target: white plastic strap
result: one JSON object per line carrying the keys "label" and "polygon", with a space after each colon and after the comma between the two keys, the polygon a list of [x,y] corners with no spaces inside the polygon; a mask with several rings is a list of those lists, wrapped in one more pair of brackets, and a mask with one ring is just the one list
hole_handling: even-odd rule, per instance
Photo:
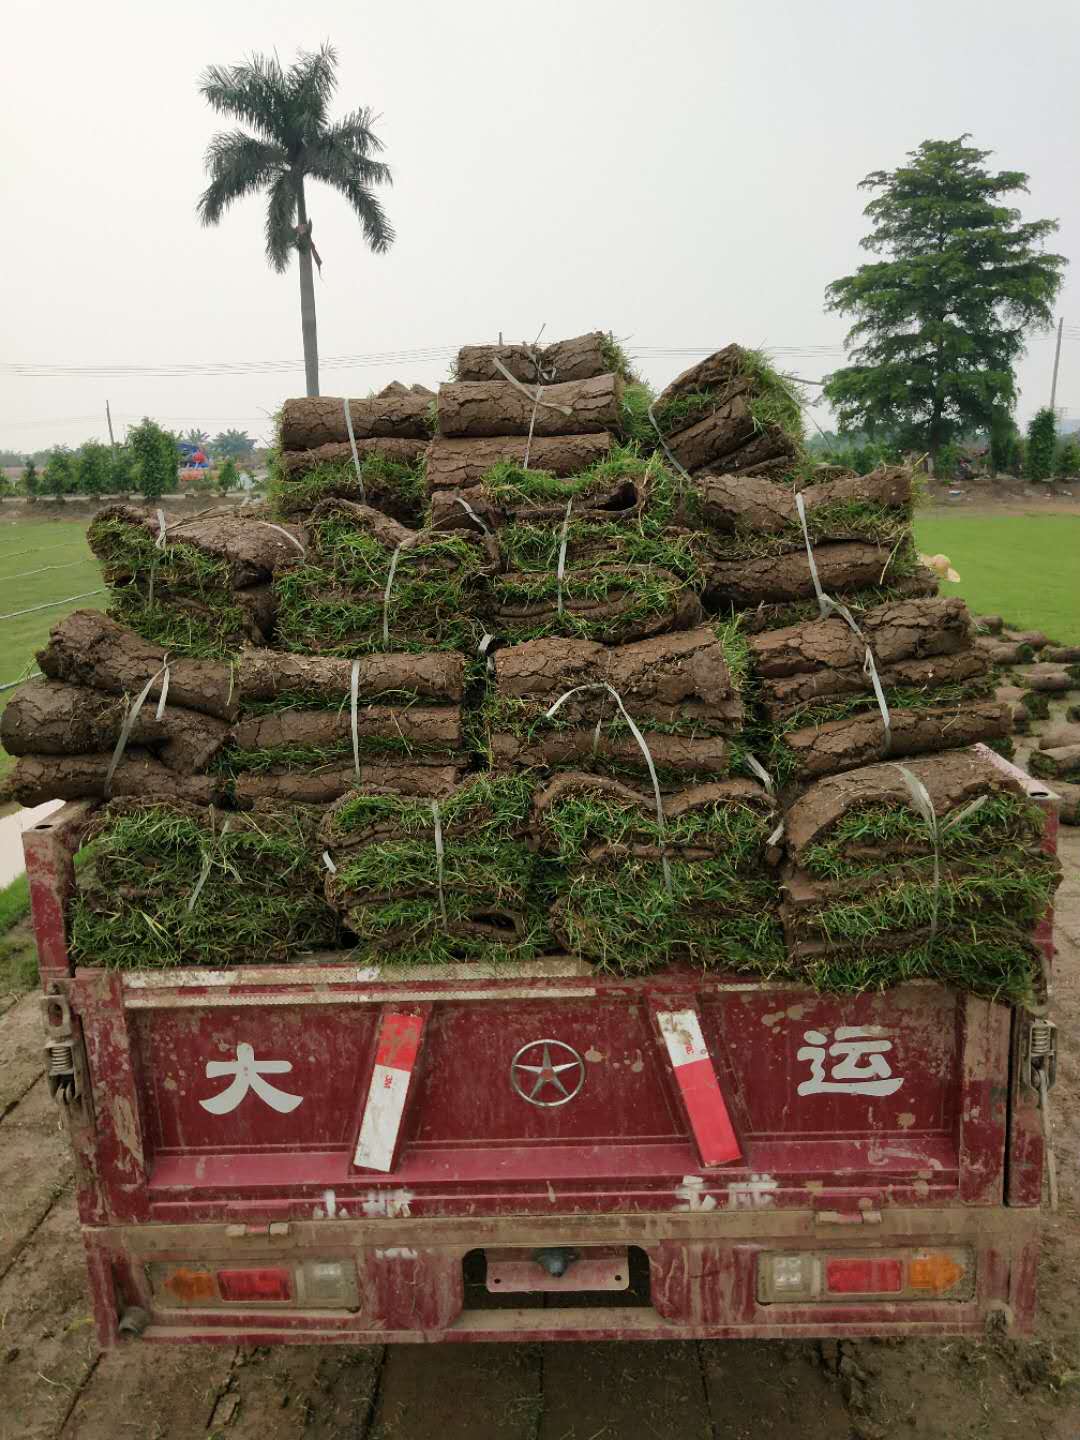
{"label": "white plastic strap", "polygon": [[828,595],[821,586],[807,525],[804,497],[801,492],[795,492],[796,510],[802,529],[811,577],[815,590],[821,618],[829,618],[834,614],[842,618],[854,634],[865,646],[864,673],[871,681],[883,722],[886,754],[890,751],[892,742],[891,718],[870,645],[848,608]]}
{"label": "white plastic strap", "polygon": [[306,554],[305,546],[300,540],[282,527],[272,522],[264,521],[258,521],[262,524],[276,531],[297,548],[302,556]]}
{"label": "white plastic strap", "polygon": [[[493,356],[493,363],[507,381],[538,406],[540,405],[557,411],[566,417],[570,417],[573,413],[573,407],[542,400],[539,394],[535,394],[513,376],[497,357]],[[542,386],[537,389],[542,390]]]}
{"label": "white plastic strap", "polygon": [[[158,508],[156,512],[158,527],[158,533],[155,540],[155,552],[163,551],[166,538],[166,518],[163,509]],[[151,561],[149,573],[147,603],[152,608],[154,601],[154,591],[156,572],[159,560],[156,552]]]}
{"label": "white plastic strap", "polygon": [[159,699],[155,715],[155,719],[160,722],[163,717],[167,699],[171,674],[168,662],[168,653],[166,652],[162,659],[163,676]]}
{"label": "white plastic strap", "polygon": [[155,542],[155,548],[160,549],[164,548],[167,527],[165,514],[162,508],[158,508],[156,514],[158,525],[158,532]]}
{"label": "white plastic strap", "polygon": [[358,698],[360,659],[354,659],[351,666],[350,685],[350,712],[351,735],[355,774],[359,779],[360,773],[359,748],[358,741]]}
{"label": "white plastic strap", "polygon": [[389,646],[389,604],[394,580],[401,553],[406,548],[414,543],[415,537],[408,537],[396,546],[391,558],[383,599],[383,611],[382,642],[384,646]]}
{"label": "white plastic strap", "polygon": [[785,827],[783,819],[781,819],[774,830],[767,839],[767,847],[778,845],[783,836]]}
{"label": "white plastic strap", "polygon": [[322,851],[322,859],[325,867],[328,871],[332,875],[337,873],[337,867],[330,855],[328,850]]}
{"label": "white plastic strap", "polygon": [[557,612],[561,617],[564,608],[563,599],[563,589],[568,538],[568,530],[573,502],[573,496],[567,502],[564,518],[561,529],[560,543],[557,568]]}
{"label": "white plastic strap", "polygon": [[[208,849],[199,878],[188,900],[186,908],[188,914],[192,912],[202,892],[211,871],[213,860],[213,848],[212,843]],[[227,819],[222,827],[220,834],[222,837],[229,830],[231,821]]]}
{"label": "white plastic strap", "polygon": [[655,401],[648,408],[648,417],[658,437],[660,445],[669,463],[687,480],[691,479],[689,472],[680,464],[668,446],[666,439],[654,414]]}
{"label": "white plastic strap", "polygon": [[478,647],[478,652],[485,659],[487,671],[494,672],[494,662],[491,656],[488,652],[495,639],[493,635],[485,631],[481,638]]}
{"label": "white plastic strap", "polygon": [[748,752],[744,756],[746,765],[762,783],[769,797],[775,796],[775,787],[772,778],[752,753]]}
{"label": "white plastic strap", "polygon": [[455,502],[461,506],[472,520],[477,524],[486,535],[491,535],[491,529],[479,514],[475,510],[470,503],[460,496],[455,495],[453,498]]}
{"label": "white plastic strap", "polygon": [[672,895],[672,879],[666,852],[666,840],[664,810],[657,773],[648,745],[642,733],[626,709],[618,690],[605,682],[595,682],[573,688],[562,695],[545,713],[545,719],[552,719],[564,703],[575,694],[590,690],[603,690],[612,696],[642,753],[648,769],[654,792],[657,822],[660,838],[662,869],[668,895]]}
{"label": "white plastic strap", "polygon": [[[116,769],[123,754],[141,709],[156,681],[161,677],[166,677],[163,688],[167,693],[167,680],[169,669],[166,657],[161,667],[150,678],[139,693],[129,710],[122,725],[104,780],[103,790],[105,799],[110,798],[112,783]],[[160,718],[163,707],[163,700],[158,705],[158,718]]]}
{"label": "white plastic strap", "polygon": [[343,401],[344,416],[360,495],[361,503],[365,501],[365,490],[362,473],[362,469],[354,433],[349,399],[345,397]]}
{"label": "white plastic strap", "polygon": [[447,924],[443,879],[444,859],[444,850],[440,808],[437,800],[432,799],[431,803],[434,825],[434,839],[436,855],[436,873],[440,914],[443,926]]}

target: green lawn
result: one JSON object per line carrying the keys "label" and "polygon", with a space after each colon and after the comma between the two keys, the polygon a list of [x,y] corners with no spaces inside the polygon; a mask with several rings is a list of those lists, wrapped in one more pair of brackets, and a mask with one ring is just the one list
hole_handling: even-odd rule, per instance
{"label": "green lawn", "polygon": [[[0,619],[0,685],[17,680],[34,668],[34,653],[44,643],[53,624],[71,610],[85,606],[102,606],[103,595],[54,606],[49,603],[101,588],[100,572],[85,540],[86,519],[66,521],[22,521],[0,525],[0,617],[41,604],[51,607],[11,619]],[[13,692],[0,690],[0,708]],[[0,774],[7,767],[7,758],[0,750]]]}
{"label": "green lawn", "polygon": [[968,517],[958,515],[918,516],[915,536],[923,554],[946,553],[962,580],[957,584],[942,583],[942,594],[961,594],[975,613],[996,613],[1017,626],[1040,629],[1056,642],[1080,645],[1080,517],[1065,515],[982,516]]}

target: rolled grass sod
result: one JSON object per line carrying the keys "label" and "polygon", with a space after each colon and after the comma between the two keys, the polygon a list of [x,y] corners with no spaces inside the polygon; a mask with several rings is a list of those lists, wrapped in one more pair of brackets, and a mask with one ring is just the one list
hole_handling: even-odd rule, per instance
{"label": "rolled grass sod", "polygon": [[945,553],[961,578],[958,584],[941,583],[941,594],[961,594],[973,612],[1005,615],[1009,623],[1026,629],[1039,629],[1060,644],[1080,644],[1080,603],[1078,599],[1080,568],[1080,516],[1063,514],[1004,516],[924,515],[916,517],[915,532],[918,549],[926,554]]}

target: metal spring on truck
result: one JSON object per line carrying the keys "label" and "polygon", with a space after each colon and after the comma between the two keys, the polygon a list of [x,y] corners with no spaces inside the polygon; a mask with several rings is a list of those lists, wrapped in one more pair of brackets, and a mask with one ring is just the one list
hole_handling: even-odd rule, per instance
{"label": "metal spring on truck", "polygon": [[1029,1039],[1029,1054],[1032,1060],[1043,1058],[1051,1054],[1053,1047],[1053,1029],[1047,1022],[1034,1022],[1031,1027]]}
{"label": "metal spring on truck", "polygon": [[70,1044],[57,1043],[47,1046],[47,1076],[52,1077],[60,1077],[73,1075],[75,1067],[73,1046]]}

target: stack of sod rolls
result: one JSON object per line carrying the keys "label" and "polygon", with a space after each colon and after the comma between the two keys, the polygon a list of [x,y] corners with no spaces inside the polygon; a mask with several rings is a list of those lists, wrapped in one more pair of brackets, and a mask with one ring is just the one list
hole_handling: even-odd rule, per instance
{"label": "stack of sod rolls", "polygon": [[[912,542],[917,475],[902,464],[859,475],[813,464],[804,444],[798,394],[758,353],[728,345],[652,396],[609,334],[595,332],[552,345],[466,345],[439,391],[396,383],[372,398],[286,401],[269,505],[178,517],[114,506],[94,519],[90,534],[110,588],[110,615],[81,610],[55,625],[36,678],[8,702],[1,738],[18,760],[8,787],[25,804],[54,797],[97,801],[71,932],[80,964],[232,964],[326,955],[374,967],[566,963],[636,976],[670,966],[808,981],[821,989],[852,990],[924,977],[1012,1000],[1031,996],[1039,978],[1028,936],[1052,895],[1058,871],[1041,849],[1042,815],[973,742],[1006,743],[1010,710],[994,698],[993,662],[960,600],[940,597]],[[1067,735],[1044,767],[1074,764]]]}

